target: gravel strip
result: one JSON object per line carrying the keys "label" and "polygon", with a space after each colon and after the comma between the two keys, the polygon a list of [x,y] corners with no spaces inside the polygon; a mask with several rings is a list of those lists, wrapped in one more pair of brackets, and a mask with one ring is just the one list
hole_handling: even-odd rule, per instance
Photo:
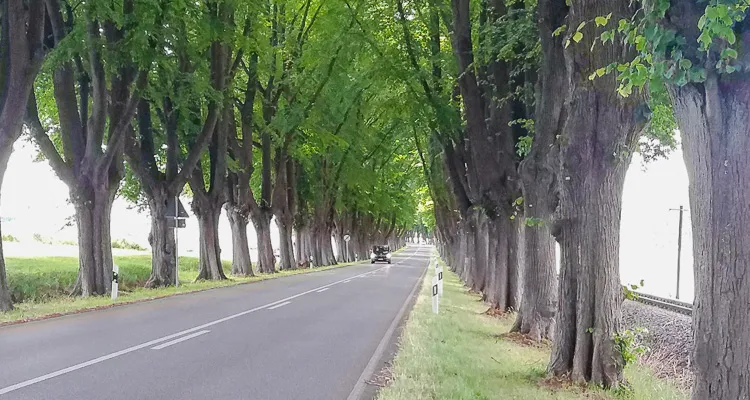
{"label": "gravel strip", "polygon": [[688,316],[633,301],[625,301],[622,306],[622,320],[624,329],[633,329],[639,327],[646,328],[649,333],[644,337],[645,345],[652,349],[641,358],[641,362],[651,368],[658,377],[672,379],[688,389],[692,386],[693,377],[690,368],[690,357],[693,349],[692,318]]}

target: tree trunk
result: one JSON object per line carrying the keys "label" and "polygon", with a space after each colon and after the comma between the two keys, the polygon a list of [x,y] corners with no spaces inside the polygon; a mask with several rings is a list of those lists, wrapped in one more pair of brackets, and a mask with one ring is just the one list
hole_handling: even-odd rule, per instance
{"label": "tree trunk", "polygon": [[243,213],[240,209],[228,205],[225,206],[232,233],[233,251],[232,274],[236,276],[254,276],[249,248],[249,244],[247,232],[248,220],[247,213]]}
{"label": "tree trunk", "polygon": [[478,222],[476,218],[470,218],[465,226],[465,230],[463,234],[466,240],[466,250],[464,255],[465,261],[463,267],[463,271],[462,278],[465,284],[474,291],[474,286],[476,262],[476,240],[478,227],[477,224]]}
{"label": "tree trunk", "polygon": [[487,224],[487,266],[484,278],[486,283],[483,296],[483,300],[489,304],[493,308],[498,308],[499,306],[496,301],[499,297],[498,293],[499,287],[497,280],[498,264],[497,249],[499,241],[498,232],[498,225],[495,219],[488,219]]}
{"label": "tree trunk", "polygon": [[[525,250],[523,289],[523,293],[517,318],[512,331],[525,334],[535,340],[551,339],[554,330],[556,303],[557,304],[555,292],[557,288],[555,244],[554,239],[551,234],[549,222],[549,214],[542,216],[536,211],[541,211],[545,207],[542,203],[544,197],[533,196],[528,189],[524,194],[526,205],[525,209],[527,221],[535,221],[530,222],[531,226],[526,226],[524,234]],[[533,202],[537,197],[541,202]]]}
{"label": "tree trunk", "polygon": [[219,219],[221,212],[221,207],[214,204],[202,204],[198,205],[198,200],[194,198],[193,209],[198,220],[200,235],[200,253],[199,272],[196,280],[221,280],[226,279],[223,269],[221,258],[221,251],[219,243]]}
{"label": "tree trunk", "polygon": [[259,273],[270,274],[275,273],[275,259],[271,237],[271,222],[272,214],[269,212],[260,211],[259,215],[252,215],[252,221],[257,235],[258,257],[257,266]]}
{"label": "tree trunk", "polygon": [[488,227],[486,214],[482,211],[477,210],[473,213],[474,227],[475,225],[473,243],[474,241],[474,259],[472,273],[472,290],[485,294],[486,285],[485,284],[485,279],[488,268]]}
{"label": "tree trunk", "polygon": [[[633,50],[621,42],[591,48],[598,31],[591,23],[583,29],[583,39],[578,43],[572,42],[565,50],[566,71],[570,88],[566,101],[566,118],[560,143],[561,166],[558,181],[560,202],[553,232],[560,243],[561,259],[557,317],[552,354],[548,369],[551,374],[570,376],[575,382],[588,382],[606,387],[617,387],[621,381],[624,362],[614,338],[619,332],[622,291],[619,274],[619,245],[621,204],[624,178],[639,136],[645,123],[634,111],[643,103],[639,93],[624,98],[615,93],[618,85],[615,75],[605,75],[592,81],[587,78],[596,68],[632,59]],[[636,6],[628,0],[583,0],[572,3],[568,17],[569,27],[611,12],[614,21],[632,18]]]}
{"label": "tree trunk", "polygon": [[336,240],[337,246],[338,260],[341,262],[348,262],[348,256],[346,250],[347,243],[344,240],[344,228],[340,222],[335,229]]}
{"label": "tree trunk", "polygon": [[675,113],[683,139],[682,145],[690,182],[689,189],[692,221],[695,286],[693,325],[695,342],[692,361],[695,378],[692,395],[693,399],[729,400],[750,398],[750,378],[747,372],[750,368],[750,315],[747,308],[750,303],[750,278],[747,273],[750,265],[750,169],[750,81],[731,78],[731,82],[720,82],[714,71],[709,73],[704,84],[691,84],[670,89]]}
{"label": "tree trunk", "polygon": [[[12,300],[7,279],[6,270],[6,266],[4,256],[2,239],[0,239],[0,312],[9,311],[13,309]],[[12,152],[13,142],[8,143],[2,143],[2,147],[0,147],[0,188],[1,190],[9,158]],[[2,237],[0,228],[0,238]]]}
{"label": "tree trunk", "polygon": [[279,270],[288,270],[296,268],[296,263],[294,257],[294,249],[292,244],[293,224],[292,218],[284,215],[280,217],[277,215],[276,219],[279,230],[280,242],[280,261]]}
{"label": "tree trunk", "polygon": [[151,214],[151,231],[149,237],[149,241],[152,251],[152,270],[151,275],[145,285],[146,287],[151,288],[173,285],[175,282],[175,269],[176,265],[175,254],[175,245],[174,228],[169,227],[169,220],[167,213],[175,210],[167,210],[167,199],[166,194],[149,200],[149,206]]}
{"label": "tree trunk", "polygon": [[523,232],[518,218],[512,220],[506,215],[497,215],[490,223],[496,225],[490,231],[494,236],[489,239],[495,242],[494,279],[492,292],[493,296],[487,300],[497,308],[503,311],[517,310],[520,302],[520,286],[521,278],[520,269],[523,262],[523,254],[521,250],[523,245]]}
{"label": "tree trunk", "polygon": [[562,204],[565,221],[560,232],[561,254],[560,288],[557,326],[553,351],[549,369],[556,375],[572,373],[572,380],[579,382],[588,381],[610,387],[617,385],[622,378],[623,359],[614,342],[614,336],[619,330],[621,295],[622,291],[619,276],[619,241],[622,186],[625,168],[613,171],[611,167],[602,166],[598,168],[578,169],[566,186]]}
{"label": "tree trunk", "polygon": [[104,185],[83,182],[76,192],[71,194],[76,211],[76,218],[78,230],[79,256],[79,270],[76,284],[72,293],[80,294],[84,297],[95,295],[106,295],[111,289],[113,263],[111,243],[110,225],[111,209],[115,194]]}
{"label": "tree trunk", "polygon": [[524,294],[513,330],[527,335],[535,340],[552,339],[555,321],[557,280],[555,245],[551,232],[552,215],[556,206],[555,175],[559,166],[559,155],[556,142],[562,126],[562,110],[568,88],[565,74],[560,67],[564,64],[563,41],[554,35],[554,31],[564,23],[567,12],[566,0],[539,0],[537,24],[539,30],[542,54],[536,93],[534,138],[530,152],[519,167],[524,201],[524,214],[526,222],[525,235]]}

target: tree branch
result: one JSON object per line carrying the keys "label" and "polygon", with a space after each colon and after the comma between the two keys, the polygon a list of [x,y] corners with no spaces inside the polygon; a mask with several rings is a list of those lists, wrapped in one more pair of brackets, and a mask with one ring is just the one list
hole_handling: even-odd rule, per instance
{"label": "tree branch", "polygon": [[35,95],[32,90],[28,100],[25,118],[25,123],[34,140],[48,161],[50,165],[61,180],[70,186],[74,181],[72,170],[66,163],[60,155],[54,144],[44,129],[39,118],[37,108]]}
{"label": "tree branch", "polygon": [[139,73],[133,92],[127,102],[125,107],[109,137],[105,153],[98,163],[98,167],[102,169],[108,169],[117,155],[121,150],[121,146],[125,139],[126,133],[130,126],[138,104],[141,98],[139,92],[147,85],[148,71],[142,69]]}

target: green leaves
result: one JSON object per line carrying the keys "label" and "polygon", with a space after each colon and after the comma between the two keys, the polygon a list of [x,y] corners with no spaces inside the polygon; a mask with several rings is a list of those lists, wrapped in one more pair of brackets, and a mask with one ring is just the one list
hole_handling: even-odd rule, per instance
{"label": "green leaves", "polygon": [[595,18],[595,22],[597,26],[606,26],[609,22],[612,16],[612,13],[610,13],[606,16],[599,16]]}

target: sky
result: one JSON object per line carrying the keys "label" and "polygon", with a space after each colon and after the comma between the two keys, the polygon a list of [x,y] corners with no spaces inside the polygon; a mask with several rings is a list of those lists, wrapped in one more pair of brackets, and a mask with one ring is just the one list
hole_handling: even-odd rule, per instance
{"label": "sky", "polygon": [[[688,179],[681,151],[677,150],[666,159],[656,161],[644,166],[637,153],[627,175],[624,190],[621,232],[620,271],[623,284],[644,282],[643,292],[674,298],[676,290],[677,239],[678,235],[678,211],[672,211],[682,205],[688,208]],[[46,162],[35,162],[36,147],[22,138],[16,143],[0,194],[0,217],[13,219],[2,223],[2,233],[15,235],[23,242],[30,242],[34,234],[59,241],[76,239],[77,233],[75,226],[65,227],[67,220],[73,221],[74,208],[68,201],[69,196],[67,186],[59,180]],[[150,223],[149,215],[130,208],[126,201],[118,198],[113,205],[111,231],[113,240],[124,239],[146,247]],[[690,214],[686,211],[684,222],[680,300],[691,301],[693,297],[693,283]],[[196,219],[191,215],[186,228],[179,231],[179,254],[197,255],[199,237]],[[226,218],[222,218],[220,224],[220,242],[223,259],[231,259],[231,232]],[[250,239],[251,255],[255,259],[256,236],[250,225],[248,234]],[[18,246],[6,248],[6,256],[26,256]],[[276,226],[272,223],[272,237],[274,248],[278,248],[278,235]],[[189,199],[182,199],[186,209],[190,214]]]}

